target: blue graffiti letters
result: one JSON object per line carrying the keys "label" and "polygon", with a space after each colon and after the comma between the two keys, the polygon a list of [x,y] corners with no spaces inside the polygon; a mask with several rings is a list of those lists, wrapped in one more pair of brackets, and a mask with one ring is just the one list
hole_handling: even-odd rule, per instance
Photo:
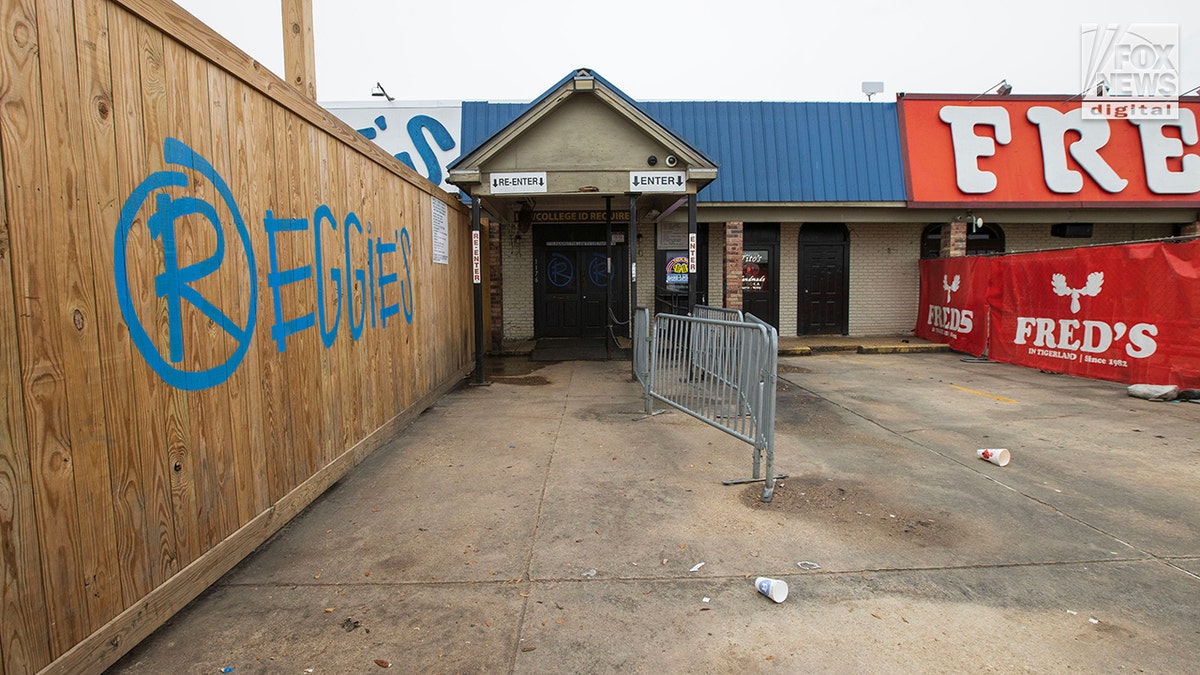
{"label": "blue graffiti letters", "polygon": [[[352,264],[352,231],[362,234],[363,228],[358,216],[351,211],[342,224],[346,280],[355,280],[365,299],[360,300],[357,317],[353,306],[355,290],[343,282],[343,268],[334,267],[325,270],[325,254],[321,231],[326,225],[336,232],[339,226],[331,208],[323,204],[314,209],[311,225],[315,263],[287,269],[280,269],[280,234],[290,232],[303,233],[310,230],[310,221],[303,218],[279,218],[268,210],[264,219],[264,228],[268,234],[269,260],[268,284],[272,291],[275,321],[272,327],[272,335],[280,352],[287,351],[287,338],[319,325],[321,340],[325,348],[330,348],[335,342],[340,328],[342,308],[345,307],[352,339],[357,341],[363,333],[368,312],[371,327],[388,328],[388,319],[400,313],[400,303],[387,301],[387,287],[398,282],[399,272],[392,270],[390,258],[402,241],[411,247],[407,227],[394,231],[392,240],[372,236],[369,222],[367,229],[367,270],[353,269]],[[316,310],[285,319],[283,288],[295,284],[301,284],[315,278]],[[325,281],[326,277],[333,281],[336,304],[331,325]],[[404,258],[406,280],[410,278],[407,254]],[[406,321],[411,324],[411,313],[406,310]],[[406,290],[401,282],[401,295]]]}
{"label": "blue graffiti letters", "polygon": [[272,328],[272,338],[277,342],[278,352],[286,351],[286,337],[312,327],[315,323],[314,313],[310,312],[286,321],[283,318],[282,287],[306,280],[312,277],[312,265],[279,270],[278,244],[277,233],[307,231],[309,224],[305,218],[274,218],[272,211],[268,210],[264,219],[265,229],[268,235],[269,265],[268,284],[273,293],[275,322]]}
{"label": "blue graffiti letters", "polygon": [[[343,229],[344,241],[345,268],[347,272],[347,283],[354,283],[350,280],[351,272],[351,254],[350,233],[352,228],[357,230],[360,236],[363,232],[363,228],[357,216],[352,212],[347,215]],[[357,323],[354,318],[353,303],[354,294],[353,289],[348,289],[347,308],[347,313],[352,339],[356,341],[361,337],[364,329],[366,304],[365,300],[360,303]],[[358,288],[364,292],[367,286],[366,272],[360,268],[353,271],[353,276],[357,281]]]}
{"label": "blue graffiti letters", "polygon": [[[257,319],[259,278],[251,236],[228,185],[209,162],[178,139],[165,139],[162,154],[170,169],[150,173],[130,194],[122,206],[114,240],[113,265],[118,305],[133,343],[153,371],[174,388],[194,391],[221,385],[237,370],[251,346]],[[272,307],[271,337],[280,353],[309,329],[315,329],[325,349],[333,347],[342,328],[343,307],[352,341],[361,339],[370,313],[370,326],[387,328],[403,308],[405,322],[412,324],[415,310],[411,267],[412,242],[407,228],[392,229],[389,236],[373,236],[371,223],[349,211],[341,221],[327,204],[319,204],[308,217],[285,217],[268,208],[262,220],[269,255],[266,282]],[[231,338],[213,341],[195,328],[202,317]],[[210,202],[195,193],[206,183],[216,193]],[[155,241],[161,252],[135,249]],[[137,274],[153,277],[153,293]],[[224,361],[197,367],[207,359]]]}
{"label": "blue graffiti letters", "polygon": [[[248,351],[255,325],[257,308],[257,287],[251,285],[246,315],[241,325],[191,285],[217,272],[226,258],[225,228],[233,226],[250,275],[254,275],[255,265],[250,236],[233,196],[226,183],[209,162],[179,140],[168,137],[164,142],[163,156],[166,163],[181,168],[152,173],[133,190],[122,207],[114,241],[114,272],[118,302],[133,343],[151,368],[166,382],[179,389],[200,390],[222,383],[234,372]],[[163,358],[159,348],[143,323],[132,296],[128,265],[130,236],[142,210],[149,202],[155,210],[145,219],[147,231],[162,246],[163,266],[155,278],[155,296],[166,301],[169,361]],[[185,301],[231,337],[237,346],[224,362],[207,369],[190,370],[178,366],[184,359],[183,305]],[[179,226],[192,227],[193,216],[199,216],[216,235],[216,246],[212,255],[198,262],[182,264],[177,237]],[[222,221],[216,205],[188,196],[173,196],[171,189],[187,189],[191,184],[186,170],[196,174],[215,189],[231,222]],[[155,325],[155,317],[147,317],[151,326]],[[191,349],[203,349],[204,345],[191,345]]]}
{"label": "blue graffiti letters", "polygon": [[319,307],[317,311],[323,345],[327,348],[331,347],[336,337],[337,331],[340,325],[342,304],[344,292],[342,280],[342,271],[337,268],[331,268],[329,274],[337,289],[337,308],[334,314],[334,324],[332,329],[327,328],[326,296],[324,286],[324,258],[322,246],[321,231],[322,221],[328,221],[330,228],[337,231],[337,223],[330,208],[323,204],[314,211],[314,254],[316,262],[317,295]]}
{"label": "blue graffiti letters", "polygon": [[[380,318],[383,328],[387,328],[387,319],[399,313],[399,303],[386,304],[386,287],[397,281],[397,273],[392,272],[388,274],[381,274],[378,281],[380,304]],[[376,253],[378,257],[380,270],[384,270],[384,255],[393,253],[398,249],[395,241],[388,243],[379,242],[376,247]],[[398,231],[395,235],[398,241],[399,237]]]}
{"label": "blue graffiti letters", "polygon": [[401,281],[401,295],[403,304],[406,323],[411,324],[413,319],[414,309],[413,288],[409,258],[411,250],[411,242],[407,230],[402,230],[400,239],[405,271],[405,281]]}

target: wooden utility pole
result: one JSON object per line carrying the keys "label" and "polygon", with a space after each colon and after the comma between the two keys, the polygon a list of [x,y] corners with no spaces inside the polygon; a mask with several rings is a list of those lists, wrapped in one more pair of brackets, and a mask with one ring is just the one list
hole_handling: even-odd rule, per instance
{"label": "wooden utility pole", "polygon": [[311,100],[316,100],[315,72],[315,57],[312,0],[282,0],[283,39],[286,79],[294,87]]}

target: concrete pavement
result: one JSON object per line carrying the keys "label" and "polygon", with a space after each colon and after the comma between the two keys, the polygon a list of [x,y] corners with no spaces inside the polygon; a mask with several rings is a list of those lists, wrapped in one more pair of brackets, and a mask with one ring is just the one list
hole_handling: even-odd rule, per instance
{"label": "concrete pavement", "polygon": [[[789,473],[769,505],[757,501],[762,486],[722,486],[719,480],[750,474],[750,447],[678,412],[639,420],[640,387],[629,380],[629,362],[532,363],[525,359],[495,360],[489,387],[464,387],[448,395],[112,669],[116,673],[200,672],[373,673],[386,664],[403,672],[1062,672],[1186,672],[1200,659],[1200,405],[1128,399],[1122,386],[998,364],[965,363],[951,353],[889,354],[827,353],[781,360],[777,428],[777,468]],[[780,605],[755,592],[751,583],[759,574],[787,580],[791,594]],[[975,458],[979,447],[1007,447],[1014,459],[1003,469]]]}

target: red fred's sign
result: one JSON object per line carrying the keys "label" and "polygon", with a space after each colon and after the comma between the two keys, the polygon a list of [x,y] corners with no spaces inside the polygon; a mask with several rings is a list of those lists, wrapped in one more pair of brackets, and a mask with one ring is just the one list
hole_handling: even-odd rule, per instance
{"label": "red fred's sign", "polygon": [[981,356],[987,347],[987,301],[992,259],[972,256],[920,260],[920,308],[915,333],[916,337],[950,345],[954,350]]}
{"label": "red fred's sign", "polygon": [[950,345],[954,350],[980,355],[986,351],[990,359],[1060,373],[1132,384],[1173,384],[1189,390],[1200,386],[1200,240],[1088,247],[983,258],[969,257],[921,260],[920,306],[915,333],[918,337]]}
{"label": "red fred's sign", "polygon": [[910,203],[926,206],[960,206],[965,202],[978,205],[1041,206],[1111,206],[1116,203],[1132,206],[1189,207],[1200,205],[1200,98],[1192,97],[1180,101],[1177,119],[1085,118],[1084,107],[1097,103],[1065,97],[1019,96],[959,97],[908,95],[899,100],[899,121],[905,160],[906,186]]}
{"label": "red fred's sign", "polygon": [[991,359],[1092,378],[1129,383],[1175,384],[1185,388],[1200,388],[1200,332],[1196,319],[1200,314],[1200,240],[1178,243],[1150,243],[1010,255],[993,261],[992,276],[990,355]]}

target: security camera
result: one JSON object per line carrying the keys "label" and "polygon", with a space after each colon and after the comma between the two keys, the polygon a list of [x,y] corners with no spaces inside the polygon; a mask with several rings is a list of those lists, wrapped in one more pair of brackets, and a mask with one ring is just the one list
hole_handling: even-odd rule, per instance
{"label": "security camera", "polygon": [[658,160],[656,156],[652,155],[647,158],[647,164],[650,166],[654,166],[657,164]]}
{"label": "security camera", "polygon": [[665,159],[666,166],[671,167],[675,167],[678,162],[677,158],[673,155],[668,155]]}

